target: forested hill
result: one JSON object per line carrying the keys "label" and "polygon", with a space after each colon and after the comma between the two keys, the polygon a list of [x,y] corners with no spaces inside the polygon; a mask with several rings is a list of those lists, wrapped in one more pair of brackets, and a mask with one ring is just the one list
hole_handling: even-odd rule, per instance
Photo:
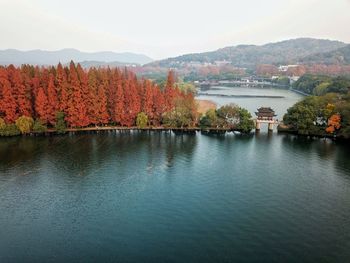
{"label": "forested hill", "polygon": [[199,63],[215,63],[215,61],[229,61],[236,67],[254,68],[258,64],[272,64],[276,65],[283,64],[293,64],[299,62],[302,58],[316,54],[334,51],[347,45],[344,42],[319,39],[305,38],[298,38],[279,42],[266,44],[261,46],[255,45],[241,45],[219,49],[215,51],[202,53],[189,54],[150,63],[150,65],[165,67],[172,67],[176,68],[188,63],[198,62]]}
{"label": "forested hill", "polygon": [[302,62],[310,64],[310,63],[321,64],[350,64],[350,45],[348,45],[332,51],[331,51],[323,53],[319,53],[311,55],[310,55],[302,59]]}

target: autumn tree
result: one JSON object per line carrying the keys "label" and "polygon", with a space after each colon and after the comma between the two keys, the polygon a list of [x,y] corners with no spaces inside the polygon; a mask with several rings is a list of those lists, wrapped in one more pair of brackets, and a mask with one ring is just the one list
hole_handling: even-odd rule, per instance
{"label": "autumn tree", "polygon": [[143,112],[139,112],[141,113],[138,113],[136,120],[136,124],[138,128],[145,128],[147,126],[148,122],[148,116]]}
{"label": "autumn tree", "polygon": [[145,80],[144,83],[143,105],[142,108],[143,112],[148,116],[148,120],[151,121],[153,120],[154,116],[154,110],[155,110],[153,106],[153,91],[152,84],[149,80]]}
{"label": "autumn tree", "polygon": [[97,93],[98,101],[96,107],[97,107],[97,111],[96,115],[98,123],[101,124],[107,124],[109,121],[109,116],[107,106],[107,99],[104,87],[106,87],[102,84],[100,84],[98,88],[98,95]]}
{"label": "autumn tree", "polygon": [[139,112],[140,112],[141,108],[140,98],[137,92],[136,84],[134,80],[135,79],[130,78],[124,82],[124,87],[125,111],[123,124],[130,127],[131,126],[135,124],[136,117]]}
{"label": "autumn tree", "polygon": [[24,116],[22,116],[18,118],[15,123],[18,128],[21,132],[23,134],[28,133],[32,130],[34,123],[34,121],[32,117]]}
{"label": "autumn tree", "polygon": [[125,117],[124,118],[125,110],[125,103],[124,90],[121,82],[119,80],[117,84],[116,82],[116,90],[115,97],[116,95],[115,102],[114,112],[113,121],[116,122],[118,124],[122,124]]}
{"label": "autumn tree", "polygon": [[88,118],[89,118],[91,124],[98,125],[99,121],[97,117],[98,113],[98,109],[95,107],[98,103],[98,85],[97,73],[95,68],[90,68],[88,72],[88,86],[87,97],[85,102],[87,109]]}
{"label": "autumn tree", "polygon": [[74,62],[71,60],[69,71],[69,76],[71,91],[71,96],[69,100],[69,103],[66,114],[67,114],[66,119],[69,125],[75,127],[83,127],[88,125],[89,121],[86,108],[80,83]]}
{"label": "autumn tree", "polygon": [[53,73],[52,75],[50,73],[48,82],[49,81],[47,90],[48,108],[48,122],[52,125],[54,125],[56,120],[56,113],[59,109],[59,105],[58,101],[57,90],[55,86]]}
{"label": "autumn tree", "polygon": [[46,95],[44,90],[43,87],[39,87],[38,90],[38,92],[35,99],[35,111],[38,118],[46,124],[48,121],[50,117],[48,113],[48,104],[47,95]]}
{"label": "autumn tree", "polygon": [[18,115],[16,109],[17,111],[17,104],[14,96],[12,92],[12,89],[11,84],[6,77],[6,74],[1,74],[0,72],[0,88],[2,91],[1,107],[0,111],[4,113],[5,117],[4,118],[7,123],[12,123],[17,119]]}
{"label": "autumn tree", "polygon": [[326,132],[329,133],[333,133],[337,130],[340,129],[341,125],[341,116],[338,114],[333,114],[328,120],[328,127],[326,128]]}
{"label": "autumn tree", "polygon": [[58,97],[59,109],[61,111],[66,111],[68,107],[69,99],[69,90],[67,80],[67,75],[65,70],[61,64],[60,62],[57,67],[56,80],[56,93]]}
{"label": "autumn tree", "polygon": [[173,108],[174,104],[174,98],[176,97],[175,82],[175,74],[172,70],[168,72],[168,74],[167,79],[164,91],[165,95],[165,103],[166,111],[170,111]]}
{"label": "autumn tree", "polygon": [[155,125],[159,125],[161,123],[163,114],[164,114],[166,108],[165,103],[165,98],[163,93],[156,85],[153,89],[153,102],[154,100],[153,108],[154,110],[153,121]]}

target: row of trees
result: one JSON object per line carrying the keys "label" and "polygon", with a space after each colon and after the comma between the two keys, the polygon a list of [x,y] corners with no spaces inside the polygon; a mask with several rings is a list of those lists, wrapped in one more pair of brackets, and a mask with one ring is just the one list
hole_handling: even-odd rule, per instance
{"label": "row of trees", "polygon": [[[23,117],[19,123],[29,122],[25,125],[62,128],[65,124],[69,127],[85,127],[93,125],[105,125],[110,124],[130,127],[136,124],[138,114],[143,113],[146,117],[147,125],[161,125],[168,115],[180,106],[190,112],[195,112],[195,105],[193,95],[176,88],[174,72],[170,71],[164,86],[160,87],[149,80],[138,79],[135,74],[127,70],[103,68],[85,70],[78,64],[71,62],[69,66],[63,66],[59,63],[57,67],[36,67],[28,65],[24,65],[18,68],[11,65],[7,67],[0,67],[0,118],[4,120],[0,124],[14,128],[17,119]],[[193,123],[187,121],[180,125],[189,125]],[[192,121],[196,117],[191,115]]]}

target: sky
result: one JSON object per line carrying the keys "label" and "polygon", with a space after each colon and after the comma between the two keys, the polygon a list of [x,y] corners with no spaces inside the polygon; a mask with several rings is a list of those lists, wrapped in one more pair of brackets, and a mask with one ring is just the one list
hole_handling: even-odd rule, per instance
{"label": "sky", "polygon": [[350,0],[201,0],[125,0],[121,1],[117,0],[61,0],[57,1],[49,0],[0,0],[0,49],[13,48],[23,50],[39,49],[48,50],[56,50],[64,48],[74,48],[87,52],[102,51],[129,52],[146,54],[155,60],[190,53],[215,50],[219,48],[241,44],[262,44],[300,37],[309,37],[331,39],[350,43]]}

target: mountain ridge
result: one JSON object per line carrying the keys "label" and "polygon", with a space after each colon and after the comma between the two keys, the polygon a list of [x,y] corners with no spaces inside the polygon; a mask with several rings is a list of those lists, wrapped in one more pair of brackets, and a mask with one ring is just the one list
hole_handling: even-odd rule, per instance
{"label": "mountain ridge", "polygon": [[342,64],[340,65],[346,64],[350,64],[350,44],[335,50],[323,53],[317,53],[303,58],[302,62],[306,63],[310,63],[310,62],[314,63],[330,65],[331,64],[337,64],[335,65]]}
{"label": "mountain ridge", "polygon": [[162,60],[155,61],[146,65],[157,65],[161,67],[178,67],[184,64],[193,62],[204,63],[213,63],[216,61],[227,61],[233,65],[238,67],[253,68],[258,64],[272,64],[276,65],[283,64],[290,64],[299,62],[303,58],[315,54],[329,52],[345,47],[347,44],[343,42],[335,40],[308,38],[298,38],[269,43],[262,45],[242,45],[230,46],[207,52],[187,54]]}
{"label": "mountain ridge", "polygon": [[0,64],[5,65],[11,64],[18,65],[24,64],[43,65],[55,65],[60,62],[63,64],[67,63],[72,60],[76,62],[85,61],[98,61],[102,63],[141,64],[145,64],[154,60],[144,54],[140,54],[129,52],[121,52],[119,53],[110,51],[90,52],[84,52],[77,49],[71,48],[65,48],[58,50],[52,51],[37,49],[25,51],[20,50],[16,49],[10,49],[0,50]]}

